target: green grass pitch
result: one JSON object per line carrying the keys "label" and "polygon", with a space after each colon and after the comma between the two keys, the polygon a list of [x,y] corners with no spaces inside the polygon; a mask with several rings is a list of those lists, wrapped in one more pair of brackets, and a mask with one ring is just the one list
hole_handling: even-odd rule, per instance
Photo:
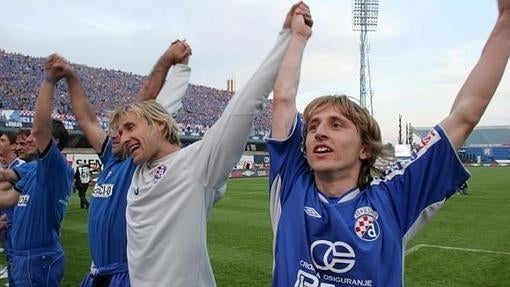
{"label": "green grass pitch", "polygon": [[[433,219],[407,246],[405,281],[407,287],[422,286],[510,286],[510,183],[510,168],[471,168],[472,177],[469,183],[469,195],[454,195]],[[268,212],[267,178],[229,180],[226,197],[216,205],[209,220],[208,241],[210,255],[218,286],[268,286],[271,278],[272,258],[272,234]],[[76,192],[72,197],[63,225],[62,240],[67,258],[67,264],[62,286],[78,286],[90,266],[90,258],[88,247],[86,211],[79,209],[79,200]]]}

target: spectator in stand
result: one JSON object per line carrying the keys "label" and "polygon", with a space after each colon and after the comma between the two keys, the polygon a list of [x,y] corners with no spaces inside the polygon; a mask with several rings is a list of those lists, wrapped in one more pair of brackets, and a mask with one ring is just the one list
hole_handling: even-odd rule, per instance
{"label": "spectator in stand", "polygon": [[[109,113],[117,107],[132,102],[136,96],[146,78],[141,76],[114,70],[88,67],[83,65],[75,64],[71,66],[80,77],[80,81],[93,107],[97,110],[102,122],[108,122],[107,117]],[[35,98],[33,91],[37,89],[36,83],[43,75],[39,68],[43,63],[43,58],[35,58],[13,53],[4,53],[0,59],[0,73],[5,76],[0,78],[0,103],[2,109],[21,110],[28,114],[32,114]],[[200,85],[189,85],[183,103],[183,109],[176,114],[175,118],[177,122],[188,128],[189,132],[202,136],[208,128],[215,123],[231,98],[233,93],[226,90],[217,89]],[[69,100],[66,96],[68,88],[64,85],[57,85],[55,104],[53,111],[58,114],[61,120],[67,119],[75,120],[71,113]],[[269,101],[262,113],[256,116],[254,123],[254,128],[258,132],[251,135],[265,135],[269,129],[269,120],[271,101]]]}

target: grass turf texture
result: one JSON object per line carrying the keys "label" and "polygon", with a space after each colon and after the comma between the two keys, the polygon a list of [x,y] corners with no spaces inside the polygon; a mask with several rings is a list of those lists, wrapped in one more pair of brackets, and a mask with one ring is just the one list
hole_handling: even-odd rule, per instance
{"label": "grass turf texture", "polygon": [[[508,286],[510,279],[510,190],[507,180],[510,175],[510,168],[471,168],[472,177],[469,183],[469,196],[454,195],[433,219],[407,246],[405,281],[407,287],[420,286]],[[218,286],[268,286],[271,278],[272,258],[272,233],[270,225],[268,206],[268,187],[267,178],[229,180],[226,197],[214,207],[208,226],[208,242],[210,255]],[[79,209],[79,197],[74,193],[67,211],[62,230],[62,240],[67,258],[65,274],[62,286],[78,286],[90,265],[86,219],[86,211]]]}

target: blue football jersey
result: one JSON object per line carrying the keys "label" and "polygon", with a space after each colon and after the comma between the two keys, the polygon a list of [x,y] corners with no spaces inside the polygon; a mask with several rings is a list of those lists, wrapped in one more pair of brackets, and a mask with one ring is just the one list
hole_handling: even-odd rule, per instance
{"label": "blue football jersey", "polygon": [[[4,235],[5,240],[4,244],[4,248],[9,249],[10,247],[9,236],[9,232],[11,224],[12,219],[12,215],[14,211],[15,206],[0,211],[1,214],[5,214],[7,218],[7,228],[3,230],[0,231],[0,233]],[[15,170],[13,169],[25,163],[25,161],[19,158],[15,158],[8,166],[7,168]],[[20,173],[17,173],[18,177],[19,180],[20,177]],[[25,172],[22,169],[21,173]]]}
{"label": "blue football jersey", "polygon": [[7,168],[11,168],[11,169],[25,163],[25,161],[19,158],[15,158],[8,166]]}
{"label": "blue football jersey", "polygon": [[92,193],[91,204],[89,210],[88,232],[90,249],[93,262],[96,267],[103,267],[115,263],[123,263],[127,262],[126,216],[125,215],[127,202],[126,195],[129,188],[134,171],[136,167],[131,157],[124,160],[120,159],[112,153],[112,144],[109,138],[105,142],[102,153],[99,155],[103,164],[103,168]]}
{"label": "blue football jersey", "polygon": [[48,147],[38,159],[14,168],[20,178],[16,184],[15,187],[21,194],[12,216],[12,224],[9,233],[10,246],[14,249],[19,250],[26,250],[50,246],[59,243],[61,223],[67,206],[72,186],[73,171],[63,154],[59,150],[52,140]]}
{"label": "blue football jersey", "polygon": [[291,136],[283,141],[267,139],[271,160],[270,180],[271,188],[271,217],[274,234],[274,255],[273,286],[322,286],[403,286],[403,262],[405,244],[430,218],[470,175],[459,160],[448,138],[440,126],[436,126],[413,153],[412,158],[383,178],[374,180],[365,189],[354,188],[338,198],[327,198],[317,188],[314,181],[314,175],[307,163],[300,148],[302,139],[302,122],[298,117]]}
{"label": "blue football jersey", "polygon": [[37,166],[37,160],[31,160],[33,161],[25,162],[27,163],[12,168],[15,173],[16,173],[18,177],[18,181],[15,184],[15,188],[19,191],[21,192],[29,177],[27,175],[33,171]]}

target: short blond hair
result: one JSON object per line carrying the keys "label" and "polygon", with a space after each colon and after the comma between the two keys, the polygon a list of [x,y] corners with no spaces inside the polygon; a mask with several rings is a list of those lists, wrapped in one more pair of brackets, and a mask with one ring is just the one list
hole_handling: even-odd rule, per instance
{"label": "short blond hair", "polygon": [[304,111],[303,116],[304,125],[303,128],[303,147],[306,140],[308,129],[308,124],[313,115],[326,106],[332,106],[340,113],[352,122],[355,126],[360,135],[362,144],[369,152],[370,156],[366,159],[362,160],[362,164],[358,178],[358,186],[363,187],[370,183],[373,177],[379,171],[375,166],[376,158],[384,155],[381,133],[378,123],[370,114],[367,109],[362,107],[344,95],[329,95],[316,98],[307,105]]}

